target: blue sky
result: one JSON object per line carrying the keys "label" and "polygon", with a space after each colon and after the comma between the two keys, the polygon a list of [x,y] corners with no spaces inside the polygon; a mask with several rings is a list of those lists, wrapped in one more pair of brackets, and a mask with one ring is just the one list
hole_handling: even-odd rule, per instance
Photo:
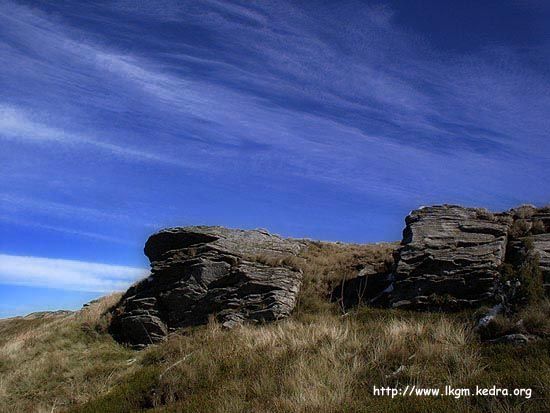
{"label": "blue sky", "polygon": [[503,210],[522,203],[549,203],[550,121],[550,7],[547,1],[297,1],[90,1],[0,1],[0,318],[42,309],[76,308],[91,298],[123,288],[146,272],[147,263],[141,249],[148,235],[163,226],[209,224],[246,228],[266,228],[281,235],[359,242],[400,239],[404,216],[417,206],[447,202]]}

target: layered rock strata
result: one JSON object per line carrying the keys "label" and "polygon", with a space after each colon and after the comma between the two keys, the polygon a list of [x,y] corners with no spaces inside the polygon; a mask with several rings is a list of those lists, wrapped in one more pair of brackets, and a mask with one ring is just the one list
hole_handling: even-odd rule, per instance
{"label": "layered rock strata", "polygon": [[274,320],[287,317],[294,307],[303,276],[296,266],[296,257],[305,246],[303,242],[281,238],[262,230],[239,230],[216,227],[197,226],[165,229],[151,236],[146,243],[144,251],[151,263],[151,273],[149,277],[130,288],[113,311],[110,331],[117,340],[138,347],[164,340],[171,329],[207,323],[210,317],[214,317],[227,328],[246,320],[256,322]]}
{"label": "layered rock strata", "polygon": [[407,216],[402,245],[396,252],[396,264],[393,274],[393,286],[390,298],[391,307],[398,307],[422,309],[456,309],[473,306],[492,301],[495,297],[499,275],[499,267],[504,261],[506,250],[508,230],[511,224],[511,216],[504,214],[494,215],[483,209],[462,207],[451,205],[444,205],[417,209]]}

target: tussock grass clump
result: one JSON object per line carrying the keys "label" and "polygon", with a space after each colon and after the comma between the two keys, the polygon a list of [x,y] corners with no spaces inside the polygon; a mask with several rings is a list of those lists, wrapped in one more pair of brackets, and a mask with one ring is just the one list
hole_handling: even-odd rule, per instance
{"label": "tussock grass clump", "polygon": [[479,330],[480,336],[483,340],[493,339],[510,334],[527,334],[537,336],[543,338],[550,337],[550,302],[547,298],[530,304],[517,312],[508,316],[499,314],[484,327]]}
{"label": "tussock grass clump", "polygon": [[536,305],[528,307],[519,313],[518,318],[518,322],[526,332],[540,336],[546,337],[550,336],[550,300],[546,299],[540,302]]}
{"label": "tussock grass clump", "polygon": [[117,304],[122,296],[122,293],[113,293],[91,303],[76,314],[77,319],[81,324],[81,328],[85,331],[91,334],[98,334],[106,332],[109,324],[111,315],[109,311],[112,308]]}
{"label": "tussock grass clump", "polygon": [[540,265],[540,258],[539,253],[535,251],[532,238],[528,237],[523,240],[523,247],[520,253],[521,259],[513,263],[515,264],[506,263],[502,265],[501,272],[502,282],[508,285],[508,288],[513,288],[513,296],[510,298],[512,306],[515,310],[526,306],[535,304],[543,300],[545,296],[543,276]]}
{"label": "tussock grass clump", "polygon": [[281,266],[290,268],[297,271],[301,271],[302,264],[301,259],[295,256],[289,255],[285,256],[275,255],[262,254],[258,254],[247,258],[250,260],[269,266],[274,267],[279,267]]}
{"label": "tussock grass clump", "polygon": [[472,339],[471,333],[464,325],[445,317],[425,318],[421,317],[417,319],[395,319],[384,326],[380,339],[369,346],[370,356],[373,365],[387,376],[392,377],[388,369],[395,371],[401,370],[410,381],[427,385],[437,384],[443,380],[449,385],[461,382],[468,378],[475,377],[482,369],[480,358]]}
{"label": "tussock grass clump", "polygon": [[536,207],[532,205],[522,205],[518,207],[513,209],[513,214],[514,218],[519,219],[528,219],[532,217],[537,211]]}
{"label": "tussock grass clump", "polygon": [[528,235],[532,227],[532,223],[526,219],[518,219],[513,222],[510,228],[509,232],[509,236],[513,239],[517,239]]}
{"label": "tussock grass clump", "polygon": [[[356,348],[362,344],[350,335],[351,331],[346,325],[339,325],[326,320],[317,324],[307,324],[289,320],[275,324],[256,326],[246,325],[228,332],[213,321],[206,327],[195,329],[190,336],[173,335],[167,343],[146,350],[143,360],[144,369],[156,368],[158,375],[151,379],[155,388],[134,386],[131,403],[141,399],[143,404],[139,408],[155,406],[164,411],[223,411],[227,412],[254,411],[260,412],[283,411],[301,411],[305,408],[312,409],[337,409],[346,399],[352,397],[353,387],[352,381],[361,364],[352,360],[361,357]],[[117,389],[76,411],[118,411],[113,407],[126,400],[129,391]]]}

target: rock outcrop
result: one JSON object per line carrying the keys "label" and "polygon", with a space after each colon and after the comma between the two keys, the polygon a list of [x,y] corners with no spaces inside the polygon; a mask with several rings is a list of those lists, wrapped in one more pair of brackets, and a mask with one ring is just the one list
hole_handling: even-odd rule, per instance
{"label": "rock outcrop", "polygon": [[507,235],[512,219],[508,214],[492,214],[483,209],[467,208],[451,205],[420,208],[406,217],[406,227],[403,234],[402,246],[396,253],[396,264],[393,274],[393,286],[390,298],[391,307],[423,309],[456,309],[473,306],[492,301],[495,297],[499,275],[499,267],[504,261],[507,242]]}
{"label": "rock outcrop", "polygon": [[540,268],[542,273],[545,289],[547,293],[550,292],[550,233],[544,233],[531,236],[533,247],[534,252],[538,255]]}
{"label": "rock outcrop", "polygon": [[550,233],[543,233],[539,234],[534,234],[510,241],[507,253],[507,261],[513,264],[519,268],[529,255],[536,255],[543,280],[544,289],[546,290],[547,294],[550,293]]}
{"label": "rock outcrop", "polygon": [[239,230],[216,227],[197,226],[166,229],[151,236],[146,243],[144,251],[151,263],[151,275],[129,289],[114,310],[110,330],[116,340],[138,347],[164,340],[172,329],[207,323],[209,317],[215,317],[227,328],[246,320],[255,322],[275,320],[288,316],[294,307],[301,283],[302,275],[295,265],[296,257],[305,246],[301,241],[280,238],[263,230]]}
{"label": "rock outcrop", "polygon": [[528,229],[528,234],[521,234],[525,236],[522,238],[523,244],[528,240],[533,253],[538,256],[540,266],[546,291],[550,293],[550,208],[543,208],[537,209],[531,206],[526,206],[520,208],[520,212],[516,222],[524,222],[523,228]]}
{"label": "rock outcrop", "polygon": [[[535,270],[539,264],[548,291],[550,284],[550,209],[525,205],[503,213],[491,213],[484,209],[447,205],[419,208],[408,215],[401,245],[394,253],[394,264],[382,254],[374,254],[370,261],[361,263],[357,277],[343,281],[333,289],[330,299],[339,303],[343,308],[363,304],[386,307],[450,311],[487,304],[497,308],[507,307],[520,293],[528,256]],[[130,288],[112,311],[111,333],[118,340],[138,347],[164,340],[173,329],[206,323],[213,316],[227,328],[245,321],[257,322],[275,320],[288,316],[294,308],[302,279],[298,263],[310,254],[301,254],[310,242],[280,238],[263,230],[243,230],[199,226],[165,229],[151,236],[145,246],[145,253],[151,261],[151,273],[149,277]],[[539,278],[539,271],[530,271]],[[543,291],[539,284],[535,291]]]}

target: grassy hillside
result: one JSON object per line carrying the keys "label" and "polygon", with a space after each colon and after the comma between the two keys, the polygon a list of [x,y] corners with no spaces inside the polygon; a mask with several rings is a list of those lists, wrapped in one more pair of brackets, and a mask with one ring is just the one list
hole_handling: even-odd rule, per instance
{"label": "grassy hillside", "polygon": [[[550,304],[541,301],[518,316],[543,338],[524,346],[481,344],[477,335],[472,332],[474,314],[429,314],[363,307],[346,312],[327,300],[327,291],[368,263],[383,267],[390,261],[394,244],[358,245],[314,243],[300,262],[305,278],[298,306],[291,318],[272,324],[243,326],[230,331],[222,329],[214,322],[171,335],[168,341],[139,352],[117,345],[105,331],[108,319],[104,312],[119,299],[116,295],[106,297],[77,313],[5,320],[0,322],[0,412],[119,412],[138,411],[161,412],[437,412],[550,412]],[[515,397],[401,397],[373,396],[373,385],[397,387],[413,385],[434,387],[530,387],[534,393],[530,399]],[[498,326],[512,328],[517,320],[502,319]]]}

